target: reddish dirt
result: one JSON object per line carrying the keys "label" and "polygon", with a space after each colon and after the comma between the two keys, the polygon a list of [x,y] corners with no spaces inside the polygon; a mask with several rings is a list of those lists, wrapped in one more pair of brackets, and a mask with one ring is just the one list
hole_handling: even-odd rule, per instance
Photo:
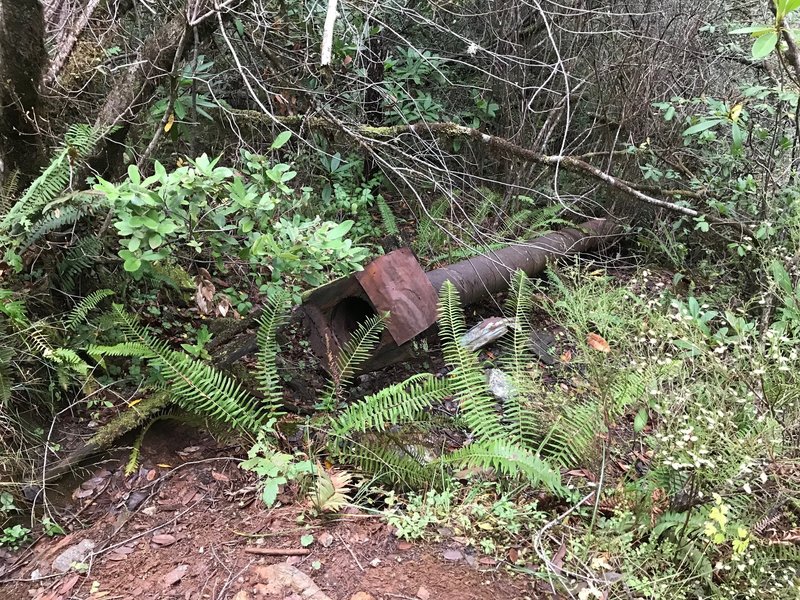
{"label": "reddish dirt", "polygon": [[[200,440],[202,445],[183,448],[187,438],[177,434],[165,440],[162,433],[146,443],[143,463],[138,473],[125,479],[120,469],[98,469],[73,492],[72,518],[62,514],[61,522],[73,525],[67,537],[41,539],[29,549],[7,559],[0,595],[4,600],[137,599],[181,598],[187,600],[255,600],[262,598],[309,599],[290,590],[268,595],[265,566],[286,561],[313,579],[322,592],[333,600],[441,599],[446,600],[520,599],[537,597],[531,578],[512,574],[501,565],[454,545],[413,545],[398,540],[381,518],[354,510],[328,522],[304,516],[304,507],[284,496],[288,505],[268,511],[253,493],[249,477],[209,439]],[[87,560],[88,569],[85,573],[50,574],[52,560],[66,549],[88,538],[96,543],[93,556]],[[252,553],[252,548],[302,552],[301,535],[312,533],[315,539],[304,556],[265,556]],[[30,574],[37,570],[44,578],[32,583]],[[171,449],[178,439],[180,450]]]}

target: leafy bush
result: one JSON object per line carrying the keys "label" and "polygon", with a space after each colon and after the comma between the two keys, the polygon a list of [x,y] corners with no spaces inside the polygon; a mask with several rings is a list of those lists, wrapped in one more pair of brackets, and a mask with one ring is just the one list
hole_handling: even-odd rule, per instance
{"label": "leafy bush", "polygon": [[[267,267],[275,283],[286,277],[300,279],[311,285],[320,285],[328,273],[344,274],[358,268],[367,255],[367,250],[356,246],[346,237],[354,221],[338,223],[303,217],[299,210],[308,201],[307,189],[298,194],[286,184],[297,175],[285,162],[271,165],[265,157],[245,153],[242,174],[218,165],[219,158],[211,160],[204,155],[168,173],[161,163],[155,162],[155,174],[143,179],[135,166],[129,166],[127,180],[117,185],[101,180],[95,188],[105,194],[114,207],[116,218],[114,225],[119,233],[122,249],[118,252],[126,271],[138,276],[170,255],[177,255],[188,261],[206,263],[213,262],[223,269],[228,261],[245,260],[254,268]],[[274,144],[275,149],[289,138],[285,136]],[[194,251],[188,255],[180,255],[185,250]]]}

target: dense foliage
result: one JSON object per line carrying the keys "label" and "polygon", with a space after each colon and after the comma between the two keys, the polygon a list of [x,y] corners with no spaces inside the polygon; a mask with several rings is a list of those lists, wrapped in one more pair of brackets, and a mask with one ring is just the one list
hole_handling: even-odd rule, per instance
{"label": "dense foliage", "polygon": [[[22,548],[34,528],[50,535],[63,533],[50,506],[23,523],[26,495],[72,432],[119,421],[144,398],[163,403],[141,418],[127,470],[135,470],[152,422],[178,418],[236,440],[266,505],[275,505],[284,489],[300,492],[316,515],[340,511],[352,502],[383,514],[401,538],[434,540],[447,530],[520,571],[547,581],[556,593],[581,598],[791,598],[800,582],[798,344],[800,313],[798,145],[800,141],[800,58],[796,38],[800,1],[780,0],[749,6],[677,0],[609,3],[602,8],[551,2],[338,2],[331,39],[324,38],[325,4],[306,0],[218,3],[153,0],[143,3],[85,3],[85,30],[61,37],[60,9],[45,1],[46,37],[29,44],[36,64],[45,41],[53,51],[37,97],[24,77],[0,68],[6,87],[31,108],[0,109],[0,547]],[[305,291],[360,270],[370,259],[399,246],[410,246],[429,268],[584,221],[587,217],[615,219],[628,235],[611,252],[552,265],[538,281],[517,272],[506,295],[471,310],[448,282],[440,291],[437,335],[416,341],[419,361],[405,366],[401,377],[361,375],[391,315],[366,315],[325,374],[288,307],[303,300]],[[469,350],[462,339],[477,315],[503,313],[510,331],[489,349]],[[225,362],[249,335],[257,339],[256,364]],[[0,35],[0,57],[11,51]],[[330,41],[331,62],[321,60]]]}

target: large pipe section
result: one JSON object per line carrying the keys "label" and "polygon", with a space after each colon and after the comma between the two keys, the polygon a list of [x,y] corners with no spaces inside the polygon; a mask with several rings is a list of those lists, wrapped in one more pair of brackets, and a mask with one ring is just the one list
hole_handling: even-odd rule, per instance
{"label": "large pipe section", "polygon": [[514,244],[425,273],[409,249],[403,248],[380,257],[368,264],[363,271],[313,290],[306,294],[301,309],[310,326],[312,349],[328,370],[359,323],[370,316],[389,311],[390,318],[379,344],[368,363],[362,367],[363,371],[374,370],[404,359],[409,355],[413,339],[428,330],[435,324],[438,292],[448,279],[459,292],[463,304],[468,305],[484,297],[507,289],[513,273],[519,268],[529,275],[540,274],[551,260],[606,247],[618,239],[620,228],[610,221],[597,218],[577,226],[544,235],[527,242]]}

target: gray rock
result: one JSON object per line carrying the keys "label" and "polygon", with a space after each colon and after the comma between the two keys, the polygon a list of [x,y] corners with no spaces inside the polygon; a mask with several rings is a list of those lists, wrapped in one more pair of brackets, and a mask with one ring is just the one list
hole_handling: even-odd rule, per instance
{"label": "gray rock", "polygon": [[508,400],[516,391],[510,377],[500,369],[489,369],[487,372],[488,387],[493,396],[499,400],[504,401]]}
{"label": "gray rock", "polygon": [[52,569],[58,572],[65,573],[69,571],[74,563],[82,563],[87,559],[96,545],[94,541],[90,539],[86,539],[68,548],[59,555],[52,563]]}

